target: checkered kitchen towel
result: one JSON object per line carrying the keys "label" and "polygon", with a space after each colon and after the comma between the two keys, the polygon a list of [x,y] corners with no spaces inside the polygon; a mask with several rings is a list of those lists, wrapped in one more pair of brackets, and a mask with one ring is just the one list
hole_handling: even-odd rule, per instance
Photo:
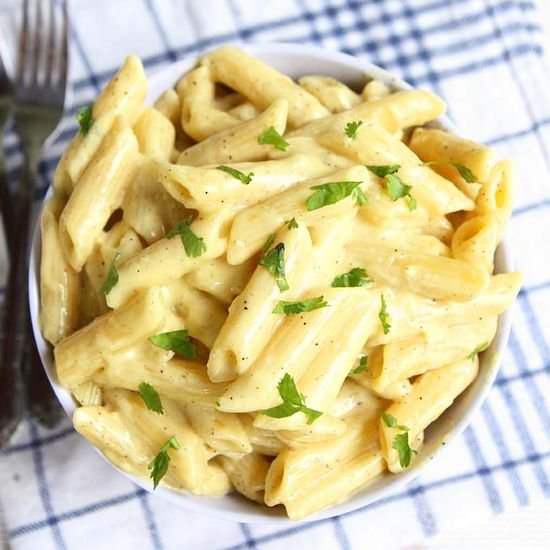
{"label": "checkered kitchen towel", "polygon": [[[448,101],[451,116],[465,135],[494,146],[502,157],[514,158],[517,168],[516,202],[510,233],[515,249],[516,261],[527,277],[514,314],[515,323],[499,377],[487,401],[463,435],[453,442],[417,481],[385,500],[338,518],[284,528],[227,522],[179,509],[144,492],[115,472],[66,423],[50,433],[27,421],[17,433],[12,445],[0,454],[0,498],[8,540],[14,549],[43,550],[163,549],[291,548],[339,549],[392,548],[410,544],[443,530],[519,507],[550,496],[550,168],[550,106],[548,76],[535,4],[532,0],[289,0],[267,1],[211,0],[189,1],[163,0],[73,1],[72,74],[74,93],[58,139],[46,154],[40,170],[45,189],[61,151],[76,127],[74,117],[79,108],[91,101],[128,52],[140,54],[148,71],[230,40],[308,43],[345,51],[389,69],[414,85],[432,89]],[[10,170],[15,171],[21,156],[13,134],[6,142]],[[0,16],[0,41],[6,41],[8,12]]]}

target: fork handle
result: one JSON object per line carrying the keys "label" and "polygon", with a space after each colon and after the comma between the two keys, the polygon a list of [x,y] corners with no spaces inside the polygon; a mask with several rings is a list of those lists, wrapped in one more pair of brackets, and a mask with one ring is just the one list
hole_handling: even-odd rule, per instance
{"label": "fork handle", "polygon": [[[2,354],[3,362],[0,369],[0,448],[7,444],[11,436],[16,429],[25,409],[25,397],[23,389],[22,362],[25,347],[32,344],[26,335],[26,330],[29,319],[27,296],[27,286],[29,230],[32,202],[27,196],[22,200],[14,201],[15,211],[15,219],[19,221],[17,230],[13,235],[13,254],[11,258],[7,290],[2,348]],[[27,168],[23,177],[31,177],[31,171]],[[27,187],[30,182],[21,182]]]}

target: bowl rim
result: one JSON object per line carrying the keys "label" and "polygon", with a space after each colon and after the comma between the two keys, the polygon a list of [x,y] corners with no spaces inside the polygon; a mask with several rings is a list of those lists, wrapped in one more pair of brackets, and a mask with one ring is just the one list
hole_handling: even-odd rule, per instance
{"label": "bowl rim", "polygon": [[[387,473],[383,478],[389,480],[380,487],[372,488],[377,482],[362,488],[343,503],[332,506],[299,521],[291,520],[279,510],[247,502],[246,511],[226,510],[213,506],[214,501],[220,502],[230,497],[202,497],[161,487],[154,492],[166,500],[193,512],[206,513],[221,519],[252,523],[267,523],[286,526],[328,519],[361,509],[392,494],[419,476],[427,465],[440,456],[442,447],[439,443],[431,455],[424,451],[409,469],[397,475]],[[234,45],[262,59],[281,55],[293,57],[297,60],[309,56],[326,65],[326,74],[330,76],[335,72],[338,65],[348,71],[362,74],[364,79],[376,79],[397,90],[413,89],[411,85],[385,70],[362,59],[340,52],[309,45],[300,45],[298,52],[296,44],[275,42],[267,43],[251,43],[229,42],[222,45]],[[39,319],[39,299],[41,242],[40,219],[44,205],[54,192],[51,182],[40,206],[33,232],[30,254],[28,281],[28,297],[33,335],[43,367],[58,400],[71,421],[73,412],[77,407],[70,393],[57,382],[51,345],[42,337]],[[503,353],[506,349],[511,327],[511,307],[499,316],[497,333],[490,349],[480,358],[480,372],[474,381],[464,393],[474,393],[464,414],[460,418],[450,420],[444,435],[439,437],[438,441],[448,443],[462,433],[485,400],[497,375]],[[221,46],[191,55],[161,68],[148,75],[149,90],[167,89],[160,82],[169,81],[175,83],[183,73],[191,69],[203,54]],[[514,271],[509,241],[505,236],[497,249],[496,258],[501,267],[498,272]],[[154,493],[148,480],[129,474],[110,462],[95,446],[81,436],[109,465],[149,493]],[[434,121],[435,125],[452,133],[457,133],[456,128],[445,115]],[[150,90],[145,103],[151,103],[154,99]],[[456,401],[449,409],[455,409]],[[482,377],[482,368],[486,371]]]}

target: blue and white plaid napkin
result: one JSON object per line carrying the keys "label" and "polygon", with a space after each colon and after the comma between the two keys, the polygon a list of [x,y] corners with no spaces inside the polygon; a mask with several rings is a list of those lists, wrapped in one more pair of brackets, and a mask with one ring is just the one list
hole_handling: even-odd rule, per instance
{"label": "blue and white plaid napkin", "polygon": [[[208,0],[181,2],[170,0],[73,1],[72,62],[73,99],[56,142],[48,150],[40,168],[44,185],[49,181],[61,151],[75,129],[74,112],[92,99],[129,52],[140,54],[148,71],[231,40],[309,43],[342,50],[389,69],[412,84],[433,90],[448,101],[451,116],[464,135],[495,146],[500,156],[514,158],[517,169],[516,199],[510,234],[518,266],[525,274],[525,285],[514,313],[514,327],[499,377],[487,401],[463,435],[453,442],[416,482],[383,501],[340,517],[288,528],[227,522],[179,509],[139,489],[109,467],[71,427],[68,421],[50,433],[26,421],[7,450],[0,453],[0,503],[11,548],[28,550],[179,549],[200,550],[250,548],[265,550],[284,547],[326,549],[394,548],[415,543],[438,532],[520,507],[550,496],[550,212],[550,91],[535,2],[530,0],[286,0],[255,2],[240,0]],[[6,142],[10,170],[15,173],[21,154],[12,134]],[[0,11],[0,47],[8,45],[9,13]]]}

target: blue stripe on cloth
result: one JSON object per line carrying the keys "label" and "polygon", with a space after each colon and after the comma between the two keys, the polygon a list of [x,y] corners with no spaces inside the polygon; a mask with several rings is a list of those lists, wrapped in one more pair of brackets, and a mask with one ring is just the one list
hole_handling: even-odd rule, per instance
{"label": "blue stripe on cloth", "polygon": [[[495,443],[501,460],[504,461],[509,461],[511,456],[500,426],[497,419],[494,414],[489,401],[486,401],[482,408],[482,412],[490,431],[492,438]],[[522,480],[516,469],[510,469],[506,472],[519,505],[523,506],[529,504],[529,498]]]}
{"label": "blue stripe on cloth", "polygon": [[97,94],[100,90],[100,80],[96,77],[90,60],[85,51],[79,36],[74,26],[70,26],[70,36],[76,50],[79,54],[82,62],[89,75],[88,80],[89,84],[91,84]]}
{"label": "blue stripe on cloth", "polygon": [[14,529],[10,530],[8,534],[11,540],[31,532],[45,528],[53,521],[57,524],[63,521],[75,519],[94,512],[119,505],[127,502],[139,497],[146,490],[139,488],[135,491],[88,505],[84,507],[66,512],[58,515],[49,517],[48,519],[23,525]]}
{"label": "blue stripe on cloth", "polygon": [[55,434],[51,435],[41,438],[37,437],[30,440],[30,442],[11,446],[4,449],[0,449],[0,455],[8,455],[13,454],[19,452],[30,450],[36,447],[55,442],[68,436],[68,435],[75,434],[75,430],[71,427]]}
{"label": "blue stripe on cloth", "polygon": [[[550,452],[541,454],[535,453],[519,459],[507,461],[489,468],[480,469],[439,480],[423,484],[423,490],[427,491],[458,483],[478,477],[486,477],[491,473],[518,467],[528,464],[546,460],[550,461]],[[94,503],[85,507],[73,510],[59,515],[54,518],[57,523],[82,516],[100,510],[116,506],[138,497],[145,490],[138,488],[135,492],[129,493]],[[299,527],[293,527],[268,535],[254,538],[256,544],[262,543],[325,523],[331,519],[312,522]],[[367,506],[348,513],[340,517],[347,517],[362,513],[370,507],[379,507],[408,496],[408,490],[386,497]],[[38,530],[48,526],[50,520],[44,520],[20,526],[9,531],[10,538],[15,538],[30,532]],[[239,545],[228,547],[234,550],[248,548],[240,543]]]}
{"label": "blue stripe on cloth", "polygon": [[174,61],[177,59],[177,55],[170,43],[168,39],[168,34],[164,28],[159,13],[154,4],[154,0],[143,0],[145,6],[149,14],[161,41],[170,61]]}
{"label": "blue stripe on cloth", "polygon": [[163,546],[161,542],[159,532],[153,513],[149,504],[149,494],[145,491],[138,496],[139,500],[144,513],[145,518],[148,531],[151,538],[152,546],[154,550],[163,550]]}
{"label": "blue stripe on cloth", "polygon": [[[508,68],[512,76],[512,78],[521,97],[526,110],[531,120],[535,120],[536,118],[525,89],[522,76],[517,73],[513,60],[509,59],[506,59]],[[535,128],[535,135],[545,163],[546,165],[547,173],[550,173],[550,157],[543,138],[538,128]],[[503,33],[505,29],[501,29],[494,13],[491,13],[490,16],[496,36],[502,45],[504,51],[507,51]]]}
{"label": "blue stripe on cloth", "polygon": [[524,137],[543,127],[547,126],[550,122],[550,117],[548,118],[544,118],[538,121],[533,122],[532,125],[522,130],[517,131],[509,134],[504,134],[498,137],[487,140],[486,143],[489,145],[495,145],[512,140]]}
{"label": "blue stripe on cloth", "polygon": [[[509,385],[497,385],[509,410],[516,433],[523,448],[527,454],[532,454],[536,452],[536,448],[520,408],[511,392]],[[512,330],[509,342],[509,347],[517,365],[525,365],[525,356],[518,340]],[[550,488],[548,478],[544,470],[540,464],[534,464],[533,466],[536,479],[543,492],[546,496],[550,496]],[[518,379],[528,385],[528,389],[532,389],[533,385],[529,388],[529,383],[533,383],[531,377],[522,376]],[[543,411],[536,411],[540,414],[548,413],[543,401]],[[548,424],[548,429],[550,429],[550,424]],[[521,373],[526,375],[526,372]]]}
{"label": "blue stripe on cloth", "polygon": [[519,303],[529,326],[529,334],[537,347],[542,358],[545,363],[550,361],[550,349],[548,343],[539,323],[537,316],[533,310],[529,298],[529,292],[524,292],[519,298]]}
{"label": "blue stripe on cloth", "polygon": [[467,445],[477,469],[481,474],[480,479],[485,491],[490,506],[495,513],[501,513],[503,509],[502,499],[492,476],[492,470],[488,467],[473,428],[469,427],[464,431],[463,438]]}
{"label": "blue stripe on cloth", "polygon": [[428,500],[425,494],[425,488],[416,481],[413,481],[409,490],[408,493],[413,500],[416,516],[421,526],[423,533],[426,537],[433,536],[437,531],[437,527],[435,517],[432,511]]}
{"label": "blue stripe on cloth", "polygon": [[[47,518],[47,524],[51,529],[51,533],[57,549],[64,550],[67,548],[57,521],[56,521],[50,493],[45,475],[44,463],[42,451],[40,445],[34,445],[32,455],[35,475],[41,502]],[[33,422],[29,423],[31,440],[36,440],[38,435],[37,429]]]}
{"label": "blue stripe on cloth", "polygon": [[246,548],[257,549],[254,538],[251,531],[249,527],[246,523],[239,523],[239,526],[245,540]]}
{"label": "blue stripe on cloth", "polygon": [[[271,31],[284,26],[300,22],[307,18],[315,20],[327,16],[326,10],[307,12],[298,16],[289,17],[270,22],[242,28],[237,32],[223,33],[213,37],[195,41],[192,45],[181,47],[175,50],[179,57],[213,47],[222,43],[235,40],[241,33],[249,38],[263,31]],[[445,26],[435,25],[422,31],[425,35],[442,32],[476,22],[485,12],[480,12],[465,17],[452,20]],[[111,76],[113,71],[104,71],[78,80],[74,82],[75,89],[85,88],[91,84],[92,77],[101,82],[105,81]],[[449,4],[448,0],[443,0],[419,7],[414,10],[414,14],[418,15],[440,9],[447,9]],[[144,66],[148,67],[169,61],[168,54],[143,57]],[[335,13],[361,7],[361,2],[352,1],[347,5],[331,9]],[[509,1],[495,7],[496,12],[505,12],[516,7],[517,2]],[[385,38],[371,43],[377,48],[390,44]],[[403,16],[398,12],[392,15],[394,22],[398,22]],[[398,40],[406,40],[412,37],[407,33],[403,33]],[[532,5],[527,4],[525,9],[534,9]],[[359,28],[356,30],[365,30],[368,26],[365,22],[365,28]],[[322,34],[327,37],[331,34]],[[303,37],[299,39],[303,41]]]}
{"label": "blue stripe on cloth", "polygon": [[332,524],[334,528],[334,534],[339,546],[341,550],[351,550],[350,542],[345,530],[344,526],[339,516],[335,516],[330,519]]}

